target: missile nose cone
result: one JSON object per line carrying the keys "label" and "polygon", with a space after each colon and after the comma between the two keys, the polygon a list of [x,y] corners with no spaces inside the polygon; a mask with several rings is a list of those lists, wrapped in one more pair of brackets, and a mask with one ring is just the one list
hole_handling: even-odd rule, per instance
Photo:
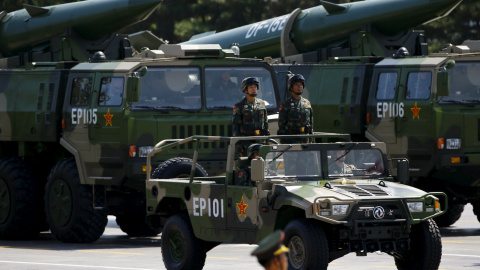
{"label": "missile nose cone", "polygon": [[96,11],[92,11],[96,14],[88,16],[95,19],[84,19],[81,23],[74,27],[83,37],[93,40],[99,38],[124,27],[126,27],[144,20],[148,18],[162,1],[162,0],[95,0],[91,0],[84,3],[96,2]]}
{"label": "missile nose cone", "polygon": [[405,0],[401,9],[403,11],[396,13],[392,13],[387,19],[374,23],[375,27],[382,33],[392,35],[419,25],[423,24],[445,17],[463,1],[461,0],[437,0],[433,1],[429,0]]}

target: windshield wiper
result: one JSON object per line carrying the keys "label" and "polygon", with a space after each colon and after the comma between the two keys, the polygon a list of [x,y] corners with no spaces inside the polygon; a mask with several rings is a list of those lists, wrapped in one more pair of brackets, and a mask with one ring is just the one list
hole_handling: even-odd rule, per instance
{"label": "windshield wiper", "polygon": [[462,100],[466,102],[476,103],[480,103],[480,99],[469,99],[467,100]]}
{"label": "windshield wiper", "polygon": [[141,106],[135,105],[131,106],[132,109],[137,109],[135,108],[144,109],[151,109],[161,112],[165,114],[168,114],[169,112],[165,110],[161,109],[157,107],[151,106],[139,105]]}
{"label": "windshield wiper", "polygon": [[207,107],[207,109],[227,109],[232,110],[233,108],[233,106],[210,106],[212,107]]}
{"label": "windshield wiper", "polygon": [[281,156],[288,150],[293,146],[291,145],[289,145],[286,149],[282,151],[267,164],[270,164],[280,157]]}
{"label": "windshield wiper", "polygon": [[451,103],[460,104],[463,102],[456,100],[443,100],[440,102],[445,103]]}
{"label": "windshield wiper", "polygon": [[480,100],[461,100],[463,101],[455,100],[443,100],[439,103],[447,103],[460,104],[469,106],[473,106],[473,103],[479,102]]}
{"label": "windshield wiper", "polygon": [[345,149],[345,153],[341,155],[341,156],[336,159],[335,159],[334,163],[335,162],[346,156],[352,149],[358,145],[357,143],[351,146],[351,147],[346,150]]}
{"label": "windshield wiper", "polygon": [[159,109],[172,109],[184,111],[192,113],[194,112],[191,110],[190,110],[177,106],[157,106],[154,108]]}

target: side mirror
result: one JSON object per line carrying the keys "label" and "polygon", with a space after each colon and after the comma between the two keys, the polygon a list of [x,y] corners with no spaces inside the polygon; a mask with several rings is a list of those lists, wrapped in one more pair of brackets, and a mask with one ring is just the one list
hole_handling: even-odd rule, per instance
{"label": "side mirror", "polygon": [[258,182],[260,183],[264,182],[265,178],[265,163],[262,157],[257,157],[251,161],[251,177],[252,181]]}
{"label": "side mirror", "polygon": [[450,81],[449,80],[449,74],[446,72],[438,72],[437,75],[437,96],[448,96],[449,94]]}
{"label": "side mirror", "polygon": [[398,159],[396,163],[397,171],[397,178],[399,182],[403,184],[407,184],[410,180],[409,167],[409,163],[407,159]]}
{"label": "side mirror", "polygon": [[127,80],[127,102],[136,102],[139,100],[140,90],[140,78],[135,76],[131,77],[128,77]]}

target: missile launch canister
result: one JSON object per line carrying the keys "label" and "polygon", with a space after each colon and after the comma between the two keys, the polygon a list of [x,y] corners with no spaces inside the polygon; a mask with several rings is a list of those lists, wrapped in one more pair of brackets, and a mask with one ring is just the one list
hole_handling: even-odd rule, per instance
{"label": "missile launch canister", "polygon": [[224,48],[229,48],[233,45],[238,45],[242,57],[281,57],[281,51],[287,49],[280,46],[290,47],[298,53],[309,52],[338,41],[352,33],[357,32],[366,26],[370,26],[385,36],[393,36],[414,27],[447,16],[462,0],[367,0],[343,4],[335,4],[321,0],[321,5],[303,10],[298,9],[290,14],[217,33],[206,33],[195,36],[182,44],[219,44]]}
{"label": "missile launch canister", "polygon": [[8,13],[3,10],[0,14],[0,54],[4,57],[13,56],[21,52],[29,51],[41,46],[43,42],[60,35],[65,31],[73,29],[86,40],[95,40],[128,26],[143,20],[152,13],[162,0],[87,0],[89,1],[74,2],[55,6],[41,7],[24,4],[25,9]]}

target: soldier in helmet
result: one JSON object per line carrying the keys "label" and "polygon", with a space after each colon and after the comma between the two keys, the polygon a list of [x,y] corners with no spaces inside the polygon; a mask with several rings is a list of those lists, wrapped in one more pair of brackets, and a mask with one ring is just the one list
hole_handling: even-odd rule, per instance
{"label": "soldier in helmet", "polygon": [[[247,136],[270,135],[268,128],[268,124],[267,111],[263,100],[256,98],[259,86],[259,80],[254,77],[247,77],[242,82],[241,89],[246,95],[241,101],[235,104],[233,112],[232,121],[233,136]],[[247,141],[242,141],[237,147],[237,152],[239,156],[246,156],[246,148],[253,142]]]}
{"label": "soldier in helmet", "polygon": [[[278,122],[279,128],[278,135],[313,134],[313,111],[310,102],[302,96],[305,85],[305,80],[303,76],[299,74],[290,77],[288,81],[288,89],[291,93],[292,96],[283,101],[280,107],[279,118]],[[283,139],[281,143],[297,143],[308,142],[307,139],[300,140],[298,139]]]}
{"label": "soldier in helmet", "polygon": [[270,270],[284,270],[288,269],[288,259],[286,254],[290,250],[282,244],[283,239],[284,241],[285,236],[284,232],[280,230],[276,230],[261,241],[258,246],[251,254],[252,256],[256,256],[259,262],[265,269]]}
{"label": "soldier in helmet", "polygon": [[251,181],[251,170],[250,163],[251,165],[251,160],[256,158],[259,154],[259,150],[262,145],[260,144],[252,144],[248,147],[247,152],[248,162],[246,166],[242,168],[236,173],[237,175],[237,179],[236,183],[238,183],[238,185],[245,186],[255,186],[256,184],[255,182]]}
{"label": "soldier in helmet", "polygon": [[349,164],[345,163],[346,157],[348,153],[344,150],[340,150],[336,151],[329,151],[329,155],[333,156],[332,157],[329,161],[328,171],[329,175],[332,174],[353,174],[353,172],[358,169],[352,164]]}

